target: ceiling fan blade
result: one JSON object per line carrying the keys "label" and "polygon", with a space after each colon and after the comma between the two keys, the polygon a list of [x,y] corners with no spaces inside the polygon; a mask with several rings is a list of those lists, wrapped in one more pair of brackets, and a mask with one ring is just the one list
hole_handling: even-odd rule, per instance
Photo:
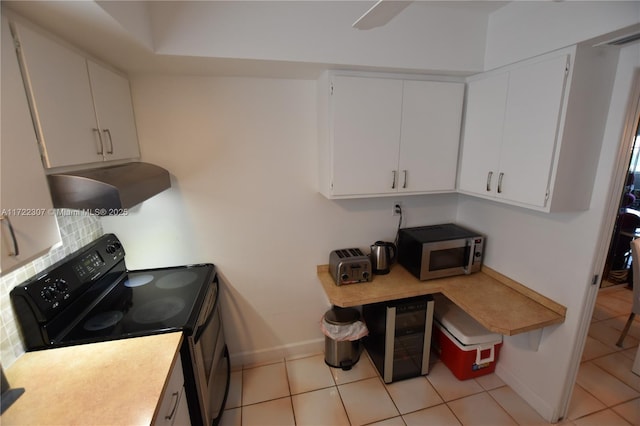
{"label": "ceiling fan blade", "polygon": [[388,22],[410,4],[413,1],[379,0],[366,12],[357,20],[353,23],[352,27],[363,30],[370,29],[384,25]]}

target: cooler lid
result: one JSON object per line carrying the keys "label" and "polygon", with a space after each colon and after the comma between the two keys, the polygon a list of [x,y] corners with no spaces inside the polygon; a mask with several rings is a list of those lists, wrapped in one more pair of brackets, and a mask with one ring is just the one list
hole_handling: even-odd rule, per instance
{"label": "cooler lid", "polygon": [[502,334],[494,333],[487,329],[442,294],[436,294],[434,297],[434,315],[436,320],[452,335],[464,345],[471,345],[500,342],[502,341]]}

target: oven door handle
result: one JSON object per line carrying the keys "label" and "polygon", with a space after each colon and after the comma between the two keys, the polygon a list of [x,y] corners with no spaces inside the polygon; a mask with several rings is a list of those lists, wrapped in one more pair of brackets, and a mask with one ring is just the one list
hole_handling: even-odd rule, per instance
{"label": "oven door handle", "polygon": [[[217,278],[214,280],[215,288],[216,290],[210,293],[210,295],[206,302],[205,310],[205,314],[200,316],[194,332],[194,343],[197,343],[204,332],[208,327],[211,322],[215,316],[214,314],[217,308],[218,302],[218,294],[219,286]],[[200,322],[200,318],[205,318],[201,324]],[[215,300],[211,301],[210,298],[215,297]]]}

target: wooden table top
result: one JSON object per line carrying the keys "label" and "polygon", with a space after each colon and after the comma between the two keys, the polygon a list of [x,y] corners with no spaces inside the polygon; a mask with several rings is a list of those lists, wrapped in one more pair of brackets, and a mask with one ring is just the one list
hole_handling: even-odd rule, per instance
{"label": "wooden table top", "polygon": [[371,282],[337,286],[330,275],[328,265],[318,265],[317,273],[324,290],[332,304],[343,308],[437,293],[442,293],[489,330],[505,335],[514,335],[565,322],[566,307],[486,267],[477,273],[425,281],[421,281],[416,278],[401,265],[395,264],[388,275],[375,275]]}

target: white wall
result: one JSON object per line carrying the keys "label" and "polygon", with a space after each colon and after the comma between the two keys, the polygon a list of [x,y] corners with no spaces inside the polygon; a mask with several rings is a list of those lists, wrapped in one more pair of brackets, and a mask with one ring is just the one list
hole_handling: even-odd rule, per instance
{"label": "white wall", "polygon": [[[358,247],[365,249],[377,239],[393,240],[398,218],[391,215],[394,198],[329,201],[317,193],[316,116],[316,81],[238,78],[142,76],[132,79],[133,94],[143,159],[167,168],[173,174],[173,188],[143,203],[128,216],[103,219],[104,231],[116,233],[123,240],[129,269],[199,262],[215,263],[224,279],[223,308],[226,334],[234,362],[251,362],[303,351],[322,352],[324,340],[318,324],[329,303],[316,276],[316,264],[327,264],[330,251],[337,248]],[[457,194],[403,198],[407,225],[433,224],[455,219]]]}
{"label": "white wall", "polygon": [[635,45],[625,48],[621,53],[594,189],[590,210],[584,212],[569,214],[542,214],[461,195],[456,219],[489,235],[486,251],[485,264],[566,306],[567,314],[563,324],[545,329],[537,353],[528,347],[528,334],[506,337],[497,372],[504,380],[549,420],[563,414],[565,393],[575,380],[575,370],[573,365],[574,347],[581,348],[583,342],[579,341],[581,321],[591,316],[582,312],[595,289],[591,284],[593,274],[601,272],[596,269],[597,260],[605,255],[596,251],[602,226],[606,226],[609,192],[621,138],[634,68],[640,67],[639,47]]}
{"label": "white wall", "polygon": [[485,66],[487,70],[535,56],[563,47],[568,46],[597,37],[640,22],[640,1],[561,1],[557,2],[539,1],[514,1],[491,14],[487,32]]}
{"label": "white wall", "polygon": [[150,7],[156,52],[165,55],[258,59],[322,63],[337,66],[368,66],[413,69],[423,72],[438,70],[469,72],[483,70],[485,40],[487,23],[485,6],[463,8],[431,2],[414,2],[385,26],[365,31],[354,29],[350,26],[375,2],[363,1],[288,1],[283,2],[243,1],[197,2],[153,2]]}

